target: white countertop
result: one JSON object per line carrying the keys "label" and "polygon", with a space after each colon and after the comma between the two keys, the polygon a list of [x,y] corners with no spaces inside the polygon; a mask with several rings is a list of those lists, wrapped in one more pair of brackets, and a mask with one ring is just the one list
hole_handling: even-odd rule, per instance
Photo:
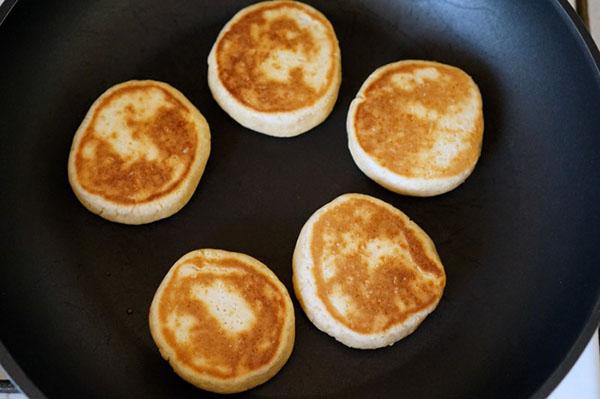
{"label": "white countertop", "polygon": [[563,380],[548,397],[548,399],[600,399],[600,352],[598,330],[596,332],[576,363]]}

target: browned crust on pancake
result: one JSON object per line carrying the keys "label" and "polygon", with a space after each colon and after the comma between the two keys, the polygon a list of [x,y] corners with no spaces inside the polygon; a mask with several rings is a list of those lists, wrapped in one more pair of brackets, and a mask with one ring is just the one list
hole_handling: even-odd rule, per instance
{"label": "browned crust on pancake", "polygon": [[[207,259],[200,255],[186,260],[177,267],[164,289],[157,307],[160,331],[176,358],[176,362],[201,374],[206,374],[219,379],[229,379],[245,375],[273,362],[281,345],[286,315],[286,293],[282,293],[276,284],[247,264],[235,258]],[[222,327],[202,302],[191,298],[191,287],[196,284],[208,285],[217,280],[223,280],[228,287],[234,287],[237,293],[242,295],[251,307],[256,317],[255,325],[248,330],[232,335]],[[184,346],[177,342],[172,331],[166,326],[168,315],[174,312],[179,315],[185,315],[197,318],[199,327],[193,328],[191,332],[190,345]],[[182,265],[192,263],[200,269],[208,263],[224,269],[233,269],[240,273],[226,275],[204,272],[192,276],[184,277],[177,275]],[[197,355],[206,359],[208,367],[199,366],[192,361]],[[259,344],[266,340],[271,344],[261,349]],[[223,372],[220,367],[228,368],[230,372]]]}
{"label": "browned crust on pancake", "polygon": [[[314,262],[312,272],[315,279],[317,295],[333,318],[355,332],[366,334],[373,334],[383,332],[393,326],[401,323],[416,313],[428,309],[439,301],[445,285],[445,273],[433,246],[424,238],[425,234],[406,217],[383,205],[364,198],[351,198],[324,212],[314,224],[310,242],[311,255]],[[406,264],[396,256],[384,257],[375,270],[370,272],[366,260],[361,258],[368,241],[374,239],[385,239],[400,243],[403,248],[410,253],[412,264]],[[329,300],[335,285],[340,287],[345,295],[351,298],[353,308],[348,316],[341,315]],[[322,261],[324,254],[335,256],[336,273],[327,282],[323,275]],[[354,236],[350,239],[358,241],[358,250],[344,254],[341,237],[346,233]],[[402,299],[406,306],[402,311],[395,302]],[[433,276],[433,280],[424,280],[423,272]],[[333,237],[333,241],[328,241],[323,238],[327,235]],[[402,237],[407,241],[403,244]]]}
{"label": "browned crust on pancake", "polygon": [[[334,81],[338,69],[339,47],[335,33],[329,21],[318,11],[304,4],[292,1],[275,1],[257,5],[232,24],[219,40],[216,49],[216,59],[219,78],[223,85],[235,99],[247,107],[262,112],[287,112],[310,106],[320,99],[330,88]],[[304,82],[302,68],[298,67],[290,72],[290,81],[278,82],[264,78],[259,70],[262,61],[268,58],[269,52],[268,42],[274,47],[292,50],[300,48],[309,55],[317,53],[318,49],[308,29],[302,28],[291,18],[282,16],[271,22],[267,33],[257,39],[252,37],[251,28],[253,24],[264,26],[267,22],[262,15],[264,11],[291,8],[300,10],[327,27],[327,36],[334,52],[331,65],[327,73],[326,83],[316,90]],[[296,36],[288,40],[285,34],[292,32]]]}
{"label": "browned crust on pancake", "polygon": [[[473,132],[469,135],[468,146],[457,154],[446,168],[428,164],[427,169],[429,173],[426,177],[451,177],[473,168],[479,157],[483,133],[483,115],[481,111],[481,101],[477,86],[467,74],[458,68],[434,62],[424,61],[403,61],[387,67],[361,91],[363,97],[356,110],[353,123],[355,128],[357,141],[364,151],[381,165],[395,173],[407,177],[424,177],[422,171],[423,166],[418,157],[421,153],[430,150],[435,142],[436,122],[419,118],[412,114],[399,111],[399,105],[411,102],[419,102],[425,107],[443,114],[452,106],[459,105],[468,98],[470,88],[476,88],[479,98],[480,108]],[[391,77],[398,72],[411,73],[423,67],[435,68],[444,76],[449,77],[448,81],[432,81],[428,80],[411,91],[402,90],[391,82]]]}
{"label": "browned crust on pancake", "polygon": [[[166,89],[154,83],[138,82],[117,89],[99,102],[93,114],[75,152],[75,170],[78,183],[89,193],[100,196],[115,203],[130,205],[148,202],[163,197],[176,190],[189,174],[197,153],[198,138],[195,126],[190,120],[190,110],[182,102]],[[94,129],[100,111],[121,95],[147,89],[156,89],[162,92],[172,108],[163,107],[149,120],[137,120],[132,109],[128,106],[124,111],[127,115],[127,125],[134,130],[133,136],[146,136],[159,150],[159,158],[155,160],[138,159],[130,164],[113,149],[110,143],[95,134]],[[165,164],[164,160],[175,157],[180,164],[184,163],[184,171],[179,179],[169,184],[166,188],[160,189],[170,178],[173,171],[172,167]],[[92,159],[87,159],[82,156],[81,149],[90,142],[95,142],[96,156]],[[131,198],[141,190],[148,191],[151,193],[141,199]]]}

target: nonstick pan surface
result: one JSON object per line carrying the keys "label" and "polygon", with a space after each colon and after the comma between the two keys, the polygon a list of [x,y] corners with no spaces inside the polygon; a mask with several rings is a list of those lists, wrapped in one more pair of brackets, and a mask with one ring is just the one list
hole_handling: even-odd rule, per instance
{"label": "nonstick pan surface", "polygon": [[[0,235],[0,361],[30,397],[127,398],[208,397],[176,376],[157,351],[147,328],[147,312],[155,290],[170,266],[184,253],[205,246],[247,253],[268,264],[291,291],[291,257],[299,230],[313,211],[342,193],[360,192],[386,200],[414,219],[434,240],[447,271],[447,289],[438,308],[415,333],[391,347],[373,351],[351,350],[315,329],[296,303],[296,344],[290,360],[275,378],[245,395],[268,398],[362,397],[498,398],[545,397],[569,369],[598,324],[600,313],[600,56],[565,1],[428,0],[402,1],[308,1],[330,18],[341,44],[343,77],[339,99],[331,116],[313,131],[292,139],[275,139],[241,128],[216,105],[207,88],[207,55],[220,29],[246,1],[72,1],[52,2],[19,1],[0,28],[0,208],[2,224]],[[82,208],[67,182],[67,159],[73,134],[93,101],[107,88],[124,80],[144,78],[166,81],[183,92],[205,115],[212,130],[212,152],[200,185],[188,205],[171,218],[144,226],[127,226],[105,221]],[[472,176],[456,190],[434,198],[410,198],[387,191],[365,177],[354,164],[347,148],[345,121],[348,105],[367,76],[378,66],[401,59],[429,59],[455,65],[467,71],[480,86],[484,102],[485,129],[482,156]],[[7,0],[4,11],[15,1]]]}

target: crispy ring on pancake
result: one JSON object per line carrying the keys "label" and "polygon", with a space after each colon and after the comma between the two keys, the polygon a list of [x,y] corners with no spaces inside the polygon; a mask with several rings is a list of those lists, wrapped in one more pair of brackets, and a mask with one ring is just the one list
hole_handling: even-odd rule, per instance
{"label": "crispy ring on pancake", "polygon": [[480,155],[483,136],[483,116],[481,95],[477,86],[470,76],[458,68],[430,61],[406,60],[383,66],[374,71],[364,83],[350,106],[347,119],[348,145],[353,158],[359,169],[374,181],[392,191],[402,194],[418,196],[432,196],[447,192],[457,187],[471,174]]}
{"label": "crispy ring on pancake", "polygon": [[72,189],[82,204],[92,212],[108,220],[129,224],[140,224],[152,222],[172,215],[182,208],[192,196],[203,173],[210,151],[210,132],[208,124],[200,112],[178,91],[165,83],[146,80],[125,82],[111,87],[94,102],[74,136],[68,163],[68,176]]}
{"label": "crispy ring on pancake", "polygon": [[286,288],[269,268],[254,258],[243,254],[213,249],[202,249],[190,252],[177,261],[164,278],[153,299],[149,315],[150,331],[162,355],[182,378],[200,388],[219,393],[231,393],[243,391],[264,383],[275,375],[287,361],[293,348],[295,331],[293,306]]}
{"label": "crispy ring on pancake", "polygon": [[293,256],[293,280],[295,293],[306,314],[316,327],[348,346],[363,349],[373,349],[393,344],[414,331],[427,315],[435,309],[442,295],[446,281],[445,272],[434,245],[428,235],[398,209],[378,199],[360,194],[344,194],[318,210],[308,219],[299,236]]}
{"label": "crispy ring on pancake", "polygon": [[222,29],[208,57],[208,83],[215,100],[235,121],[252,130],[276,137],[290,137],[306,132],[322,122],[330,114],[336,101],[341,81],[341,59],[339,45],[332,25],[322,13],[308,5],[293,1],[266,1],[249,6],[238,12]]}

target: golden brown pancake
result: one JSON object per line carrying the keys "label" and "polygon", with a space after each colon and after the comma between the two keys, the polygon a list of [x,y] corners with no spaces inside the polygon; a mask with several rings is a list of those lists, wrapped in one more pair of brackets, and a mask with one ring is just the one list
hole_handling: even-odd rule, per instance
{"label": "golden brown pancake", "polygon": [[341,74],[339,46],[332,26],[320,12],[303,3],[291,1],[268,1],[255,4],[242,10],[223,28],[209,56],[209,83],[214,97],[231,116],[243,125],[255,130],[275,136],[289,136],[301,133],[319,123],[329,114],[337,96]]}
{"label": "golden brown pancake", "polygon": [[144,223],[169,216],[177,211],[189,200],[202,174],[210,149],[210,135],[208,125],[197,109],[179,92],[170,86],[160,82],[150,81],[131,81],[114,86],[106,92],[94,103],[75,136],[69,159],[69,178],[76,195],[88,209],[110,220],[133,224]]}
{"label": "golden brown pancake", "polygon": [[448,191],[461,184],[471,172],[479,158],[483,134],[483,120],[481,97],[477,86],[467,74],[458,68],[429,61],[407,60],[387,65],[378,69],[366,81],[352,105],[348,117],[349,145],[355,161],[364,173],[379,183],[396,192],[415,195],[433,195]]}
{"label": "golden brown pancake", "polygon": [[430,238],[401,212],[387,203],[365,195],[347,193],[321,208],[308,220],[300,235],[294,255],[294,285],[296,293],[307,315],[316,326],[348,346],[360,348],[376,348],[391,344],[411,333],[426,316],[437,306],[445,285],[445,272]]}
{"label": "golden brown pancake", "polygon": [[226,393],[243,391],[266,381],[278,372],[290,355],[294,339],[294,319],[293,306],[286,289],[272,272],[263,264],[249,256],[225,251],[205,249],[191,252],[179,260],[171,269],[159,287],[150,309],[150,326],[152,334],[164,358],[168,360],[180,376],[198,387],[212,391]]}

